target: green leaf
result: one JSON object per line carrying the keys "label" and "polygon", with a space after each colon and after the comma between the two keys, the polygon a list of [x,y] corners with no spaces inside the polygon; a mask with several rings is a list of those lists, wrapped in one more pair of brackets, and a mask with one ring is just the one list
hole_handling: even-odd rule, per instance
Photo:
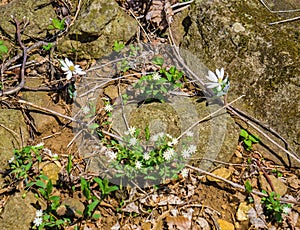
{"label": "green leaf", "polygon": [[73,164],[72,166],[72,160],[71,155],[68,155],[68,162],[66,166],[66,170],[69,176],[71,173],[72,168]]}
{"label": "green leaf", "polygon": [[91,194],[89,186],[89,184],[85,179],[81,177],[80,180],[81,178],[81,189],[83,193],[83,194],[86,198],[88,200],[92,199],[91,198]]}
{"label": "green leaf", "polygon": [[46,189],[48,196],[52,193],[53,185],[51,180],[49,180],[46,186]]}
{"label": "green leaf", "polygon": [[96,213],[98,214],[93,214],[92,218],[95,219],[99,219],[101,216],[101,214],[100,214]]}
{"label": "green leaf", "polygon": [[38,182],[37,180],[35,184],[39,187],[44,188],[46,188],[46,186],[44,182],[40,180],[38,180]]}
{"label": "green leaf", "polygon": [[160,57],[156,57],[152,59],[152,63],[154,64],[162,67],[163,63],[164,63],[164,59]]}
{"label": "green leaf", "polygon": [[146,126],[145,129],[145,135],[146,141],[149,141],[150,139],[150,131],[149,126]]}
{"label": "green leaf", "polygon": [[122,43],[124,42],[114,41],[113,50],[117,52],[120,52],[125,46],[126,45]]}
{"label": "green leaf", "polygon": [[245,183],[245,188],[248,193],[251,193],[253,189],[251,184],[249,180],[248,179]]}
{"label": "green leaf", "polygon": [[254,143],[258,143],[259,141],[259,137],[251,134],[249,136],[249,140],[250,140]]}
{"label": "green leaf", "polygon": [[252,148],[252,141],[250,140],[245,139],[243,142],[244,142],[247,147]]}
{"label": "green leaf", "polygon": [[248,139],[248,135],[249,136],[247,131],[243,129],[240,131],[240,136],[246,138],[244,139]]}
{"label": "green leaf", "polygon": [[95,200],[87,206],[87,215],[90,217],[95,208],[97,207],[100,202],[99,200]]}

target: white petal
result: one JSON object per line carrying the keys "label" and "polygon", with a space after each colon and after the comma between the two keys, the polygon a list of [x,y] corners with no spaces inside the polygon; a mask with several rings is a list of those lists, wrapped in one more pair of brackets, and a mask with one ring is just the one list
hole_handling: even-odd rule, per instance
{"label": "white petal", "polygon": [[72,78],[72,73],[73,72],[69,71],[66,73],[67,75],[66,77],[68,81],[69,80]]}
{"label": "white petal", "polygon": [[66,63],[68,67],[73,66],[73,62],[66,58],[65,59],[65,63]]}
{"label": "white petal", "polygon": [[219,84],[217,83],[206,83],[207,87],[210,88],[215,88],[219,86]]}
{"label": "white petal", "polygon": [[222,80],[224,76],[224,68],[221,68],[220,72],[217,68],[216,71],[217,75],[219,80]]}
{"label": "white petal", "polygon": [[66,66],[62,66],[61,68],[64,72],[68,72],[69,70],[70,69]]}
{"label": "white petal", "polygon": [[59,60],[62,66],[62,68],[68,68],[68,67],[64,60]]}
{"label": "white petal", "polygon": [[207,79],[213,82],[218,82],[218,79],[216,75],[215,76],[215,72],[214,74],[213,72],[209,70],[208,72],[208,76],[206,76]]}

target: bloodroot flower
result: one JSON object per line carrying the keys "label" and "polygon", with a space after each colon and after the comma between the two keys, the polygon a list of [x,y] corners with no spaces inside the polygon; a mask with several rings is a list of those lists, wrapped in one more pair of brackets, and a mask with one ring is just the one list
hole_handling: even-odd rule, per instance
{"label": "bloodroot flower", "polygon": [[80,66],[78,65],[74,65],[73,62],[66,58],[64,59],[66,60],[60,60],[61,66],[62,64],[61,69],[65,72],[67,80],[69,80],[75,75],[82,75],[86,74],[86,72],[82,70]]}

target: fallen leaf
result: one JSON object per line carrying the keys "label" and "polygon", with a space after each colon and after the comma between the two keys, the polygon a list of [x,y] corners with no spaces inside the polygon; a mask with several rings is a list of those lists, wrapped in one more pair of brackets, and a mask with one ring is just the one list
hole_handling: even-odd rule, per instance
{"label": "fallen leaf", "polygon": [[172,229],[185,230],[190,229],[191,225],[191,220],[189,220],[189,218],[183,216],[171,217],[173,216],[168,216],[167,215],[166,220],[168,227],[168,229]]}

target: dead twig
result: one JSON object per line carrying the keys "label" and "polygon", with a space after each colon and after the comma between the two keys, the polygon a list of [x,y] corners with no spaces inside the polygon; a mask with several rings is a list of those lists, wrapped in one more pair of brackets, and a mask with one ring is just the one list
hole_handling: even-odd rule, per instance
{"label": "dead twig", "polygon": [[[190,165],[187,165],[185,166],[195,171],[197,171],[203,174],[210,176],[227,183],[231,185],[233,187],[237,189],[239,189],[243,191],[247,191],[246,190],[245,186],[243,186],[234,182],[230,181],[231,180],[226,179],[214,174],[201,169]],[[300,202],[295,201],[283,198],[279,198],[280,201],[285,203],[300,204]],[[264,193],[263,193],[253,189],[251,193],[261,196],[266,197],[269,195]]]}

